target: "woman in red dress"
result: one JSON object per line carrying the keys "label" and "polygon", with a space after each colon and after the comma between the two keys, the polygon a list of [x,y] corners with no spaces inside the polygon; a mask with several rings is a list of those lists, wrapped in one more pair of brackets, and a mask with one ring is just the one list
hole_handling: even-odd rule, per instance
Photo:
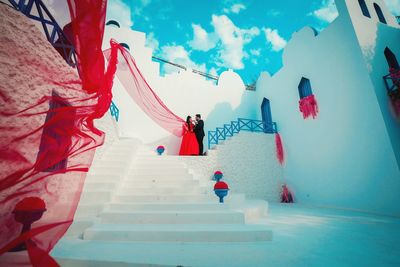
{"label": "woman in red dress", "polygon": [[193,132],[194,126],[191,116],[188,116],[185,124],[183,124],[183,136],[179,153],[179,155],[199,155],[199,148],[195,133]]}

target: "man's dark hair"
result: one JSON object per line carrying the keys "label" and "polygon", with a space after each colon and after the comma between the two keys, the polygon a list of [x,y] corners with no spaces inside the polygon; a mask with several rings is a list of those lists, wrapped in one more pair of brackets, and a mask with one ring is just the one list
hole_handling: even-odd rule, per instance
{"label": "man's dark hair", "polygon": [[201,115],[200,114],[196,114],[196,118],[197,117],[201,118]]}

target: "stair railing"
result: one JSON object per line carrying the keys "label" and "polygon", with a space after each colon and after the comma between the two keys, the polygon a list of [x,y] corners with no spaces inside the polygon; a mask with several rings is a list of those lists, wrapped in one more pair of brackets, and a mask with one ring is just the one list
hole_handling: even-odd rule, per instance
{"label": "stair railing", "polygon": [[119,118],[119,110],[118,108],[112,100],[110,107],[111,116],[114,117],[117,122],[118,122]]}
{"label": "stair railing", "polygon": [[[21,12],[29,18],[37,21],[41,23],[45,34],[47,39],[52,45],[63,57],[70,66],[75,67],[77,62],[76,57],[75,49],[71,42],[65,34],[46,6],[41,0],[8,0],[15,9]],[[38,13],[39,14],[33,14],[33,8],[34,4]]]}
{"label": "stair railing", "polygon": [[[42,24],[43,30],[45,34],[47,39],[52,45],[62,56],[71,67],[76,67],[77,63],[75,48],[74,47],[59,25],[42,0],[8,0],[14,8],[22,13],[31,19],[38,21]],[[110,111],[112,116],[118,123],[119,115],[119,110],[113,101],[110,106]],[[38,14],[33,14],[33,10],[34,4]]]}
{"label": "stair railing", "polygon": [[384,76],[383,77],[383,78],[387,91],[390,92],[397,90],[400,90],[400,71],[399,69],[397,73],[390,73]]}
{"label": "stair railing", "polygon": [[208,147],[210,150],[212,145],[218,145],[222,141],[226,140],[229,136],[230,138],[241,131],[259,132],[263,132],[268,134],[272,134],[277,133],[277,126],[276,122],[266,123],[260,120],[256,120],[240,118],[236,121],[233,121],[229,124],[224,124],[224,127],[217,127],[215,131],[208,131]]}

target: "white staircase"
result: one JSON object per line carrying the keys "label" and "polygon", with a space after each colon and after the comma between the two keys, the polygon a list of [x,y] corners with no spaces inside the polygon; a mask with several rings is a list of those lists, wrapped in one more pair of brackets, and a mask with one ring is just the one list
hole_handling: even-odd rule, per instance
{"label": "white staircase", "polygon": [[[77,264],[78,257],[80,266],[92,266],[96,258],[96,249],[99,244],[108,244],[117,250],[119,246],[126,248],[130,244],[156,242],[160,243],[173,242],[251,242],[268,241],[272,239],[272,233],[269,228],[261,224],[250,224],[256,222],[261,217],[266,216],[268,205],[266,201],[252,201],[246,200],[243,194],[230,194],[225,199],[225,203],[220,203],[218,198],[213,191],[214,182],[208,178],[202,179],[196,178],[179,156],[159,156],[146,147],[140,145],[134,140],[127,139],[114,141],[109,149],[105,151],[101,157],[96,159],[85,182],[84,191],[73,224],[65,236],[58,244],[52,253],[64,266],[71,266]],[[82,260],[82,247],[71,245],[84,243],[88,257]],[[70,249],[63,251],[63,247]],[[113,266],[111,261],[108,266]]]}

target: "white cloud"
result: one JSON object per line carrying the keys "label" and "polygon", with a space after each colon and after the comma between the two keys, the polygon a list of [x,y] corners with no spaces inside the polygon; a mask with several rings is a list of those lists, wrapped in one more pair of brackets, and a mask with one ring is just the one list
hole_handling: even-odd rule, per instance
{"label": "white cloud", "polygon": [[[215,48],[216,50],[216,55],[212,58],[218,67],[237,69],[244,69],[243,59],[250,57],[244,50],[244,46],[253,40],[255,36],[260,35],[260,29],[254,27],[247,29],[243,29],[236,26],[234,24],[226,15],[212,15],[211,24],[214,28],[214,32],[208,32],[200,25],[192,24],[193,32],[193,39],[188,42],[188,43],[193,50],[206,51]],[[172,45],[168,45],[161,48],[161,56],[167,60],[184,66],[203,71],[206,71],[205,64],[199,65],[190,59],[190,52],[186,51],[183,46]],[[165,71],[167,73],[176,72],[180,69],[170,66],[166,66]],[[214,72],[215,70],[211,69],[210,71]]]}
{"label": "white cloud", "polygon": [[155,37],[153,32],[150,32],[146,37],[146,46],[147,46],[153,49],[153,51],[157,51],[159,47],[159,43],[157,39]]}
{"label": "white cloud", "polygon": [[238,14],[241,10],[245,10],[247,8],[242,4],[235,4],[231,7],[231,11],[236,14]]}
{"label": "white cloud", "polygon": [[328,23],[332,22],[338,15],[338,13],[334,0],[323,0],[321,5],[319,9],[315,10],[307,15],[313,16],[319,20],[323,22]]}
{"label": "white cloud", "polygon": [[121,27],[129,27],[133,26],[133,22],[131,18],[131,12],[129,6],[128,6],[120,0],[110,0],[112,1],[108,1],[107,12],[107,21],[111,19],[114,20],[118,21]]}
{"label": "white cloud", "polygon": [[[187,51],[183,46],[177,45],[166,45],[161,48],[161,54],[160,54],[162,58],[168,61],[185,66],[185,67],[194,69],[206,72],[206,68],[204,64],[199,65],[192,61],[190,57],[190,52]],[[167,64],[163,64],[164,72],[168,74],[173,73],[180,72],[178,71],[182,70],[177,67]]]}
{"label": "white cloud", "polygon": [[400,0],[385,0],[387,6],[392,13],[396,15],[400,15]]}
{"label": "white cloud", "polygon": [[233,4],[230,8],[224,8],[223,11],[224,13],[228,14],[232,13],[237,14],[239,14],[241,11],[246,9],[246,6],[240,3],[235,3],[237,4]]}
{"label": "white cloud", "polygon": [[219,39],[220,43],[218,49],[218,60],[217,65],[226,67],[234,69],[244,69],[243,58],[247,55],[243,50],[244,45],[250,42],[254,37],[254,36],[259,35],[260,31],[257,27],[253,27],[250,29],[241,29],[235,26],[231,20],[225,15],[218,16],[213,14],[212,19],[212,25],[214,26],[215,32]]}
{"label": "white cloud", "polygon": [[216,43],[216,40],[215,35],[204,30],[200,25],[192,24],[193,32],[193,38],[189,43],[189,44],[193,49],[203,51],[207,51],[215,47]]}
{"label": "white cloud", "polygon": [[270,9],[269,11],[268,9],[267,16],[274,17],[278,17],[282,15],[283,14],[280,10],[274,9]]}
{"label": "white cloud", "polygon": [[250,49],[250,54],[254,56],[260,56],[261,52],[261,49]]}
{"label": "white cloud", "polygon": [[267,29],[264,29],[265,36],[267,40],[267,42],[271,44],[271,49],[274,51],[279,51],[283,49],[286,46],[287,42],[285,39],[280,36],[277,29],[265,28]]}

